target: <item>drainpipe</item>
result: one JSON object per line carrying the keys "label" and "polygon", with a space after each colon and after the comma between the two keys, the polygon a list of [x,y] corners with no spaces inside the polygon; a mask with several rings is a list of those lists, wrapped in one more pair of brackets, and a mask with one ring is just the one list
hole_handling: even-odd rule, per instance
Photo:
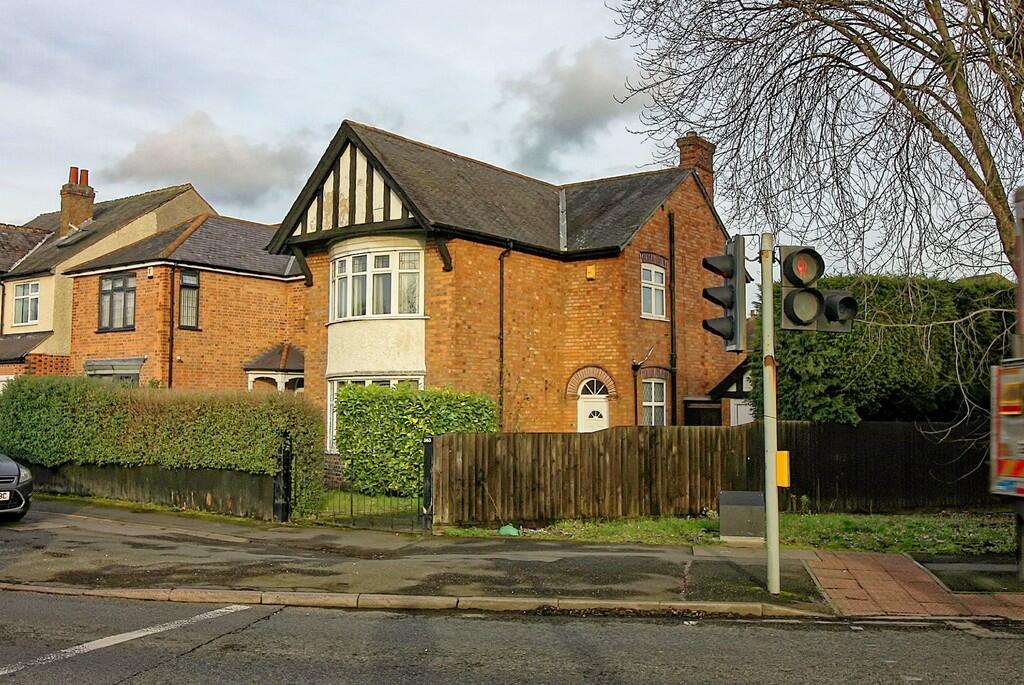
{"label": "drainpipe", "polygon": [[167,389],[172,388],[173,383],[174,361],[174,341],[175,319],[175,281],[176,267],[172,265],[170,269],[169,327],[168,342],[168,358],[167,381]]}
{"label": "drainpipe", "polygon": [[676,254],[674,213],[669,211],[668,218],[669,264],[669,270],[668,274],[669,286],[668,292],[669,296],[670,328],[670,354],[669,358],[670,390],[672,399],[671,418],[671,425],[678,425],[678,378],[677,365],[678,361],[677,346],[676,278]]}
{"label": "drainpipe", "polygon": [[504,429],[504,383],[505,379],[504,366],[505,318],[505,260],[512,250],[513,242],[509,240],[507,246],[498,257],[499,263],[499,354],[498,362],[499,370],[498,405],[501,428]]}
{"label": "drainpipe", "polygon": [[0,280],[0,336],[4,335],[3,334],[3,325],[5,309],[4,310],[5,300],[5,283]]}

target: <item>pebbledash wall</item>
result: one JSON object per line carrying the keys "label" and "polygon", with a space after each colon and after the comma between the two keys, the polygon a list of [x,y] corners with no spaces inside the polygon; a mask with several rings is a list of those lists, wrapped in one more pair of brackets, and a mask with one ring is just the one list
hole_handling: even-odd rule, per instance
{"label": "pebbledash wall", "polygon": [[[71,375],[83,375],[87,360],[145,357],[140,372],[140,385],[155,381],[167,387],[170,355],[169,335],[173,320],[174,336],[172,385],[176,388],[243,389],[247,388],[247,377],[243,367],[246,362],[272,346],[291,339],[299,330],[302,313],[289,304],[303,288],[302,280],[283,280],[199,270],[199,329],[180,328],[179,321],[181,267],[153,266],[151,276],[147,267],[121,270],[112,273],[134,273],[136,277],[135,327],[127,331],[102,331],[98,330],[100,278],[110,274],[85,275],[74,278],[72,342],[69,366]],[[172,276],[174,284],[174,309],[172,314],[170,306]]]}
{"label": "pebbledash wall", "polygon": [[[514,250],[505,257],[505,322],[504,379],[499,372],[499,258],[504,248],[460,239],[447,241],[454,268],[446,273],[435,241],[427,238],[424,249],[425,385],[486,393],[497,401],[503,394],[503,428],[508,431],[576,431],[577,422],[576,382],[588,375],[599,375],[609,387],[610,426],[633,425],[635,401],[631,363],[650,354],[640,377],[658,376],[668,380],[671,322],[641,317],[640,277],[642,258],[669,259],[668,214],[674,213],[676,236],[676,316],[678,327],[678,421],[682,423],[684,398],[702,397],[736,365],[735,356],[725,352],[719,339],[703,331],[700,320],[717,315],[715,307],[701,297],[702,288],[716,285],[713,275],[700,268],[700,257],[721,251],[725,237],[694,178],[689,177],[668,197],[619,256],[565,262]],[[327,409],[328,345],[329,258],[338,243],[306,253],[314,284],[304,291],[305,331],[297,335],[306,351],[306,397]],[[346,339],[346,357],[354,358],[378,344],[372,337]],[[728,421],[728,406],[723,406],[723,423]],[[665,412],[671,418],[671,402]]]}

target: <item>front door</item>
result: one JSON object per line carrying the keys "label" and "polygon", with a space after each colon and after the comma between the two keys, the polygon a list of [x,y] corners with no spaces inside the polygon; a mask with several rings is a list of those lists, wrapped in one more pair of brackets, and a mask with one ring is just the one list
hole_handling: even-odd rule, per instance
{"label": "front door", "polygon": [[589,379],[581,383],[578,400],[578,418],[577,422],[578,432],[593,432],[609,428],[609,405],[606,385],[595,379]]}

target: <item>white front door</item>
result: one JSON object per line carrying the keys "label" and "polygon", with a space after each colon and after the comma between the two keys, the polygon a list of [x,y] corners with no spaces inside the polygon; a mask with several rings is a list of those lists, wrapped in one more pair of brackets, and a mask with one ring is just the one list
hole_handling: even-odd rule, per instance
{"label": "white front door", "polygon": [[598,431],[609,427],[608,411],[609,403],[607,397],[579,397],[578,402],[578,432],[584,433]]}

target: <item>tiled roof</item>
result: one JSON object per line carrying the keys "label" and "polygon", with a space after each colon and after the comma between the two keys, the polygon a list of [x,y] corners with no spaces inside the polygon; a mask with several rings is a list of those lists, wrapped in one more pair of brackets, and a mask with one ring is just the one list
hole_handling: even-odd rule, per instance
{"label": "tiled roof", "polygon": [[269,254],[265,248],[277,227],[218,215],[201,215],[194,219],[78,266],[68,272],[72,274],[99,269],[119,267],[150,261],[163,260],[200,266],[216,267],[263,275],[282,276],[300,275],[292,256]]}
{"label": "tiled roof", "polygon": [[499,237],[509,237],[522,242],[555,250],[559,249],[559,231],[558,188],[554,185],[357,123],[349,122],[359,137],[431,223],[456,227]]}
{"label": "tiled roof", "polygon": [[48,233],[44,230],[21,226],[16,226],[8,224],[0,224],[0,275],[7,271],[22,258],[47,237]]}
{"label": "tiled roof", "polygon": [[263,352],[245,364],[243,369],[250,371],[304,372],[304,353],[302,349],[287,342],[282,342]]}
{"label": "tiled roof", "polygon": [[0,335],[0,362],[14,362],[21,361],[25,356],[53,333],[49,331],[44,332]]}
{"label": "tiled roof", "polygon": [[666,199],[669,194],[690,172],[674,167],[655,171],[602,179],[565,186],[567,217],[567,250],[572,251],[625,245],[636,231]]}
{"label": "tiled roof", "polygon": [[[622,249],[639,228],[691,172],[677,167],[559,186],[504,169],[346,119],[295,202],[271,247],[281,252],[297,221],[314,197],[331,162],[352,139],[382,166],[418,212],[419,218],[436,228],[477,235],[493,242],[510,240],[546,253],[567,254]],[[566,245],[561,246],[560,193],[565,192],[566,214]]]}
{"label": "tiled roof", "polygon": [[61,262],[100,240],[131,221],[149,212],[191,188],[190,183],[151,191],[128,197],[95,203],[93,213],[93,220],[81,229],[86,233],[82,238],[63,245],[57,234],[60,218],[59,211],[40,215],[29,222],[25,226],[41,229],[50,233],[45,242],[13,270],[9,275],[30,274],[48,271]]}

